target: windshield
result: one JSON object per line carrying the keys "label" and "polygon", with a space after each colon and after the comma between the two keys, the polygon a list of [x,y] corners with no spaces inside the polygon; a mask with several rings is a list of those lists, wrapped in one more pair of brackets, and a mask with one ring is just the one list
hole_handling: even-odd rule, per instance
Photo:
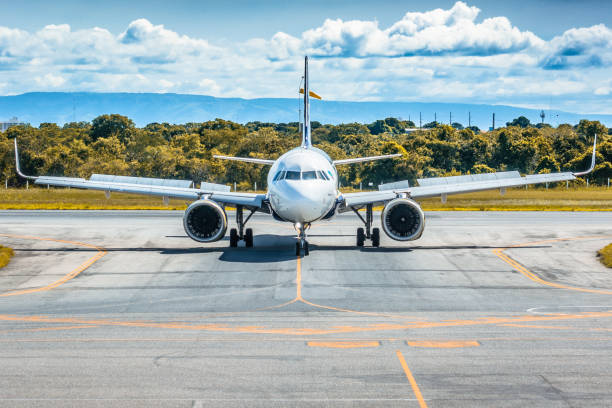
{"label": "windshield", "polygon": [[283,171],[278,172],[273,179],[274,182],[282,180],[317,180],[315,179],[324,180],[331,180],[330,176],[323,171],[319,170],[307,171],[303,172],[293,171]]}
{"label": "windshield", "polygon": [[285,179],[290,180],[300,180],[300,172],[296,171],[287,171],[285,177]]}
{"label": "windshield", "polygon": [[307,171],[302,173],[302,180],[313,180],[317,178],[317,176],[316,171]]}

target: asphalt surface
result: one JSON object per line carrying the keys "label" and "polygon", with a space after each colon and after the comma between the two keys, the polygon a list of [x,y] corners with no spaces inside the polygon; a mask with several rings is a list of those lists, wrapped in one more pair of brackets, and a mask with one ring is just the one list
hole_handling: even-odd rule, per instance
{"label": "asphalt surface", "polygon": [[293,227],[262,215],[255,216],[248,225],[255,230],[254,248],[228,248],[228,240],[201,245],[185,237],[180,212],[44,212],[0,211],[0,244],[13,247],[17,253],[9,265],[0,270],[0,406],[135,406],[236,407],[305,406],[500,407],[612,407],[612,271],[599,263],[595,251],[612,241],[612,213],[486,212],[429,213],[423,239],[402,244],[381,236],[381,248],[355,248],[356,216],[344,215],[310,229],[311,256],[296,258]]}

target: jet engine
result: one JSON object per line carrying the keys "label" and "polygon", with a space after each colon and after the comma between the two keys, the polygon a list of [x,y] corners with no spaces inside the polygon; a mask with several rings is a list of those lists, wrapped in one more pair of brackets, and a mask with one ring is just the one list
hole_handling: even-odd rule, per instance
{"label": "jet engine", "polygon": [[184,228],[190,238],[196,241],[203,242],[213,242],[222,239],[226,232],[228,223],[226,214],[223,208],[218,204],[211,200],[206,199],[196,201],[189,206],[184,213],[183,222]]}
{"label": "jet engine", "polygon": [[384,231],[390,238],[400,241],[407,241],[419,239],[423,233],[425,222],[425,216],[419,204],[410,199],[402,198],[398,198],[388,202],[381,214],[381,223]]}

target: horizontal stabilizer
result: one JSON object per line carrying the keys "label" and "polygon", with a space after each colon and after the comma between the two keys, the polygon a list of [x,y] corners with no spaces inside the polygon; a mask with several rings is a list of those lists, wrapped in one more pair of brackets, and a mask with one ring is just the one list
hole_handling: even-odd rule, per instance
{"label": "horizontal stabilizer", "polygon": [[269,165],[273,165],[275,161],[275,160],[262,159],[246,157],[237,157],[229,156],[217,155],[212,156],[217,159],[226,160],[239,161],[244,162],[248,162],[258,164]]}
{"label": "horizontal stabilizer", "polygon": [[338,160],[333,161],[333,164],[336,165],[350,164],[363,162],[379,160],[393,158],[402,156],[402,154],[398,153],[396,154],[374,156],[355,158],[344,159]]}

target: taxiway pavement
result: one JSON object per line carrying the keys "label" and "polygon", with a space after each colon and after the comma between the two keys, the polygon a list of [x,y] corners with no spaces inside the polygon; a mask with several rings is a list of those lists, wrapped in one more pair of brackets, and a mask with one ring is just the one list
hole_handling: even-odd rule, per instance
{"label": "taxiway pavement", "polygon": [[382,234],[380,248],[355,248],[356,216],[347,214],[313,226],[309,233],[310,256],[295,257],[293,227],[256,214],[249,223],[255,232],[254,248],[229,248],[227,238],[214,244],[198,244],[185,236],[180,212],[50,211],[0,211],[0,244],[14,247],[16,256],[0,273],[0,406],[256,406],[549,407],[608,407],[612,405],[612,271],[599,263],[594,253],[612,240],[612,212],[429,212],[423,239],[408,243],[394,242]]}

